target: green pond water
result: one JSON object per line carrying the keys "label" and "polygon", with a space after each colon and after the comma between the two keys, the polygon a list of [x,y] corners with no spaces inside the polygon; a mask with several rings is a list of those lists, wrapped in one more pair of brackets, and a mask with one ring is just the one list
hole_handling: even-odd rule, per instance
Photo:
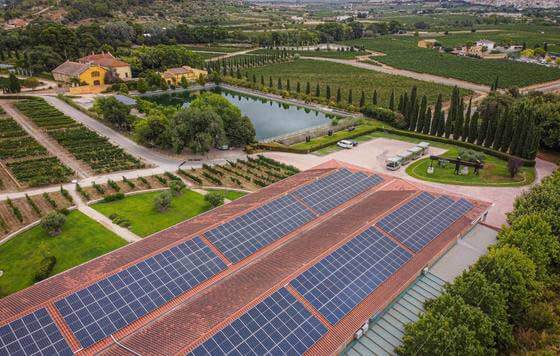
{"label": "green pond water", "polygon": [[[240,109],[242,113],[250,119],[255,127],[257,140],[264,140],[284,135],[331,123],[331,120],[327,114],[293,105],[289,105],[275,101],[255,97],[227,90],[217,89],[212,92],[219,93]],[[163,105],[186,107],[191,100],[195,97],[187,91],[179,92],[154,96],[144,96],[143,99],[149,100],[157,103]]]}

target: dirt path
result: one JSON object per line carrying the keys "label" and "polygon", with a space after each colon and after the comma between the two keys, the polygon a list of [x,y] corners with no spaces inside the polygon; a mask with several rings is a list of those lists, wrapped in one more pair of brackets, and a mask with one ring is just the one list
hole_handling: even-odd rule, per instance
{"label": "dirt path", "polygon": [[61,146],[53,139],[30,120],[13,107],[12,103],[9,102],[0,104],[9,115],[32,137],[39,143],[44,146],[51,155],[56,156],[65,165],[73,170],[81,178],[86,178],[92,175],[91,169],[83,163],[75,159],[73,155]]}
{"label": "dirt path", "polygon": [[456,86],[464,89],[471,90],[475,92],[486,93],[490,92],[490,87],[483,85],[446,77],[442,77],[430,74],[411,71],[392,67],[385,65],[377,65],[356,61],[358,60],[349,60],[332,58],[314,57],[306,57],[308,56],[300,58],[311,60],[325,61],[348,65],[356,67],[375,71],[386,74],[397,75],[411,78],[423,81],[436,83],[451,86]]}
{"label": "dirt path", "polygon": [[521,94],[522,93],[527,93],[531,91],[540,91],[545,93],[552,92],[560,92],[560,80],[556,80],[551,82],[541,83],[525,87],[520,89]]}
{"label": "dirt path", "polygon": [[232,57],[249,53],[258,49],[260,48],[257,48],[259,47],[255,48],[246,49],[242,51],[234,52],[225,54],[221,56],[216,57],[207,59],[206,62],[216,61],[226,59]]}

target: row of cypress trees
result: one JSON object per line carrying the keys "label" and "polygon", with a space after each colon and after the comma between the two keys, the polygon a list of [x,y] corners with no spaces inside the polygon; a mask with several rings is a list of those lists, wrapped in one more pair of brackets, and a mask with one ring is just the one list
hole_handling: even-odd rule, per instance
{"label": "row of cypress trees", "polygon": [[206,69],[209,73],[214,72],[218,72],[225,75],[231,74],[240,69],[252,68],[274,63],[279,63],[284,62],[293,58],[293,55],[286,51],[271,51],[261,55],[234,56],[233,57],[206,62]]}
{"label": "row of cypress trees", "polygon": [[427,98],[424,94],[420,100],[417,94],[417,90],[414,86],[408,96],[407,92],[399,98],[398,110],[404,117],[409,130],[440,137],[450,138],[474,144],[529,159],[535,159],[540,139],[540,130],[530,106],[527,102],[521,101],[508,105],[500,105],[496,92],[492,93],[481,105],[476,112],[472,113],[472,98],[470,98],[467,107],[456,86],[453,90],[447,116],[443,110],[442,95],[439,95],[433,110],[427,105]]}

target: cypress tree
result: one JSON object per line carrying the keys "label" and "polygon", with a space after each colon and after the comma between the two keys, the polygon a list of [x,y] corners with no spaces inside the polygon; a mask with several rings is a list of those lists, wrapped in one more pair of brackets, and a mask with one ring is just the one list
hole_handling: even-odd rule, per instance
{"label": "cypress tree", "polygon": [[301,89],[301,86],[299,80],[296,84],[296,92],[299,93],[300,93]]}
{"label": "cypress tree", "polygon": [[[372,101],[373,105],[378,105],[378,97],[377,90],[374,90],[373,96],[372,97]],[[394,106],[394,103],[393,104]]]}
{"label": "cypress tree", "polygon": [[410,126],[410,122],[408,114],[408,112],[410,104],[408,96],[408,95],[405,91],[403,98],[403,104],[402,113],[404,117],[404,127],[408,127]]}
{"label": "cypress tree", "polygon": [[287,83],[286,88],[288,92],[291,91],[290,79],[287,79]]}
{"label": "cypress tree", "polygon": [[516,151],[519,144],[521,133],[523,120],[519,114],[518,112],[515,116],[513,124],[513,132],[509,147],[509,152],[514,155]]}
{"label": "cypress tree", "polygon": [[336,98],[336,102],[339,103],[341,102],[341,90],[339,87],[337,90]]}
{"label": "cypress tree", "polygon": [[430,106],[429,108],[428,106],[427,111],[425,114],[425,122],[423,128],[423,134],[429,134],[431,130],[432,118],[432,114]]}
{"label": "cypress tree", "polygon": [[419,109],[419,100],[416,96],[414,102],[412,102],[412,108],[410,111],[409,116],[409,130],[411,131],[415,131],[417,126]]}
{"label": "cypress tree", "polygon": [[417,111],[418,106],[417,97],[417,87],[413,86],[411,90],[411,93],[409,99],[409,106],[407,107],[408,111],[404,114],[408,116],[409,126],[409,128],[413,129],[412,126],[413,122],[415,124],[416,119],[413,117],[415,116],[414,112]]}
{"label": "cypress tree", "polygon": [[420,133],[422,133],[424,129],[424,126],[427,125],[426,120],[427,101],[427,97],[424,95],[422,98],[418,116],[418,123],[416,127],[416,131]]}
{"label": "cypress tree", "polygon": [[492,115],[488,120],[488,126],[486,134],[486,136],[484,144],[485,147],[491,147],[494,140],[495,133],[496,131],[498,118],[497,115]]}
{"label": "cypress tree", "polygon": [[499,150],[501,146],[502,138],[503,135],[505,130],[505,123],[506,119],[504,113],[505,115],[505,111],[503,112],[502,112],[498,118],[497,126],[496,127],[492,144],[492,148],[496,150]]}
{"label": "cypress tree", "polygon": [[353,89],[349,89],[348,100],[348,104],[352,105],[351,104],[353,103],[352,90]]}
{"label": "cypress tree", "polygon": [[437,113],[438,117],[437,120],[438,124],[437,129],[437,135],[442,138],[445,132],[445,112],[442,110],[441,110]]}
{"label": "cypress tree", "polygon": [[269,88],[272,88],[273,86],[273,80],[271,75],[269,78]]}
{"label": "cypress tree", "polygon": [[308,82],[307,80],[306,86],[306,90],[305,94],[308,95],[310,95],[310,89],[311,91],[310,86],[309,80]]}
{"label": "cypress tree", "polygon": [[284,89],[283,88],[282,82],[280,76],[277,81],[277,88],[280,90]]}
{"label": "cypress tree", "polygon": [[316,97],[320,97],[320,88],[319,83],[317,83],[315,91],[315,95]]}
{"label": "cypress tree", "polygon": [[462,98],[461,97],[460,102],[460,103],[458,107],[456,118],[454,130],[453,137],[455,140],[459,140],[462,136],[463,135],[464,123],[464,102]]}
{"label": "cypress tree", "polygon": [[360,107],[364,107],[365,105],[365,94],[363,90],[362,89],[361,94],[359,105]]}
{"label": "cypress tree", "polygon": [[330,100],[331,96],[331,90],[329,85],[327,85],[326,88],[326,99],[329,100]]}
{"label": "cypress tree", "polygon": [[403,110],[404,100],[402,93],[399,98],[398,105],[397,110],[398,108],[398,112],[402,113]]}
{"label": "cypress tree", "polygon": [[505,152],[507,152],[511,143],[513,131],[513,120],[510,109],[506,108],[504,112],[504,129],[501,140],[500,145],[500,151]]}
{"label": "cypress tree", "polygon": [[472,103],[472,96],[469,101],[468,107],[466,112],[465,117],[464,125],[462,135],[462,140],[466,142],[470,136],[470,123],[471,119]]}
{"label": "cypress tree", "polygon": [[430,134],[433,135],[438,135],[438,129],[439,121],[438,123],[439,115],[439,111],[441,111],[442,105],[442,96],[440,93],[437,98],[433,113],[433,117],[431,121],[430,130]]}
{"label": "cypress tree", "polygon": [[478,137],[478,132],[479,128],[478,124],[479,118],[479,113],[475,112],[472,117],[471,120],[469,129],[469,133],[468,142],[471,143],[475,143]]}
{"label": "cypress tree", "polygon": [[254,73],[252,76],[252,82],[256,84],[257,80],[256,76]]}
{"label": "cypress tree", "polygon": [[484,143],[488,129],[489,124],[489,120],[487,116],[482,116],[481,119],[481,124],[478,131],[477,140],[477,144],[482,146]]}
{"label": "cypress tree", "polygon": [[265,84],[264,76],[262,75],[261,74],[260,81],[261,86],[264,86]]}
{"label": "cypress tree", "polygon": [[395,97],[394,90],[392,90],[389,102],[389,109],[393,111],[395,110]]}

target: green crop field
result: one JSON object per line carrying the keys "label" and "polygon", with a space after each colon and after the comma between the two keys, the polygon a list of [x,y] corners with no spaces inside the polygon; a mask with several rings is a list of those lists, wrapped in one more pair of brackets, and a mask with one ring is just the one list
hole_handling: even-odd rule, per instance
{"label": "green crop field", "polygon": [[125,241],[79,211],[73,211],[68,216],[62,232],[59,236],[53,237],[48,236],[40,226],[34,227],[27,231],[22,233],[0,246],[0,268],[4,273],[0,280],[0,288],[4,294],[10,294],[32,285],[34,276],[42,259],[48,256],[53,256],[57,259],[51,276],[90,260],[125,245]]}
{"label": "green crop field", "polygon": [[[358,104],[362,89],[366,94],[366,103],[372,102],[373,91],[377,89],[379,104],[387,107],[391,92],[395,90],[396,102],[402,93],[407,92],[416,84],[419,95],[427,95],[430,103],[435,102],[439,93],[443,93],[446,100],[450,97],[452,87],[417,80],[405,77],[390,75],[343,64],[311,60],[300,59],[292,62],[276,64],[250,69],[249,75],[255,74],[258,80],[263,74],[266,84],[270,83],[268,78],[273,77],[273,85],[277,86],[277,80],[280,76],[284,84],[289,78],[292,92],[294,91],[299,80],[301,87],[301,91],[304,92],[306,84],[309,80],[311,88],[311,94],[315,93],[316,84],[320,84],[321,96],[325,95],[327,84],[331,89],[331,99],[335,100],[337,89],[341,87],[341,98],[343,102],[347,102],[349,90],[353,90],[353,103]],[[462,91],[462,94],[467,95],[469,91]]]}
{"label": "green crop field", "polygon": [[[289,53],[294,53],[304,57],[318,57],[327,58],[348,59],[352,59],[358,56],[366,55],[369,52],[363,51],[346,51],[328,50],[330,51],[324,50],[312,50],[306,51],[298,50],[296,51],[289,51]],[[250,53],[253,54],[263,54],[270,53],[270,50],[266,49],[259,49]]]}
{"label": "green crop field", "polygon": [[[498,75],[500,87],[522,87],[538,83],[560,79],[560,69],[505,60],[489,60],[461,57],[445,53],[440,53],[432,49],[417,48],[418,37],[387,36],[383,37],[364,39],[347,42],[350,44],[363,46],[368,49],[383,52],[385,56],[375,57],[379,61],[393,67],[459,79],[480,84],[491,85]],[[445,46],[457,45],[483,38],[496,39],[501,35],[505,39],[506,34],[487,33],[483,34],[462,34],[436,37]],[[514,39],[513,44],[524,39],[529,43],[535,43],[536,39],[533,33],[525,34]]]}

